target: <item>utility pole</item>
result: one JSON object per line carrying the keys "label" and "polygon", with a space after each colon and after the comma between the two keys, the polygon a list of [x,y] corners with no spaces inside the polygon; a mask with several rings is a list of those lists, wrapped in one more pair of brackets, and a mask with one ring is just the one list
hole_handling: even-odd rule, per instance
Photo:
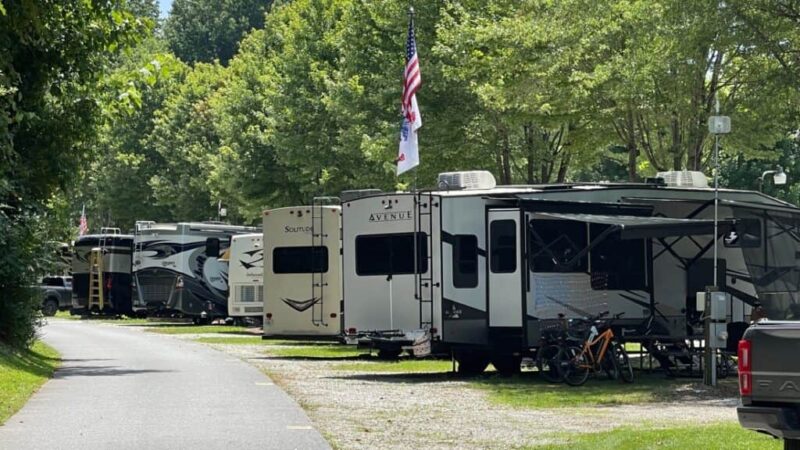
{"label": "utility pole", "polygon": [[[707,287],[704,299],[704,335],[705,339],[704,376],[704,384],[712,386],[717,386],[716,359],[716,352],[721,340],[718,331],[721,327],[720,323],[724,325],[725,317],[720,320],[717,300],[722,296],[724,304],[725,293],[721,292],[718,283],[718,248],[719,234],[718,229],[719,213],[718,209],[719,203],[719,145],[720,135],[731,133],[730,117],[720,115],[720,105],[717,92],[715,94],[715,115],[709,117],[708,122],[709,131],[715,138],[713,159],[714,197],[713,266],[713,279],[711,285]],[[724,315],[727,309],[722,309]]]}

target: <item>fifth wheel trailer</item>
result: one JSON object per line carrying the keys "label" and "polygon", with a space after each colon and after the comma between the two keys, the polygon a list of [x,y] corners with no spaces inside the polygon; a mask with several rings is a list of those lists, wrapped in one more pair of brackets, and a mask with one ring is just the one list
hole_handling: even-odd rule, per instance
{"label": "fifth wheel trailer", "polygon": [[718,279],[713,283],[713,190],[705,186],[669,186],[662,183],[609,183],[495,187],[490,175],[466,172],[440,175],[441,190],[372,195],[343,203],[344,331],[352,338],[356,337],[390,353],[409,347],[416,354],[438,349],[452,352],[460,360],[493,358],[496,366],[513,367],[515,360],[538,345],[542,329],[560,316],[580,317],[606,310],[623,316],[616,324],[626,339],[635,340],[647,334],[679,339],[698,335],[702,330],[693,295],[714,283],[730,296],[729,322],[747,322],[752,305],[761,303],[771,318],[783,318],[796,307],[800,276],[796,260],[800,230],[800,210],[794,206],[754,191],[720,190]]}
{"label": "fifth wheel trailer", "polygon": [[262,243],[263,233],[236,235],[231,238],[231,243],[228,253],[229,296],[228,305],[228,316],[233,318],[242,317],[256,317],[260,319],[263,313],[264,285],[263,281],[264,269],[264,255]]}
{"label": "fifth wheel trailer", "polygon": [[256,232],[257,228],[213,223],[169,223],[137,222],[134,237],[133,273],[134,285],[134,309],[158,315],[178,315],[192,318],[198,321],[205,321],[226,316],[228,311],[228,264],[222,260],[222,254],[229,248],[232,236]]}
{"label": "fifth wheel trailer", "polygon": [[117,314],[132,314],[131,279],[131,258],[133,247],[133,236],[121,234],[117,229],[103,229],[101,233],[81,236],[75,241],[71,260],[72,282],[72,314],[79,315],[94,313]]}
{"label": "fifth wheel trailer", "polygon": [[339,337],[341,333],[341,249],[340,230],[341,208],[337,205],[325,205],[315,203],[310,206],[287,207],[265,211],[263,224],[264,236],[264,267],[265,303],[263,329],[264,337],[290,336]]}

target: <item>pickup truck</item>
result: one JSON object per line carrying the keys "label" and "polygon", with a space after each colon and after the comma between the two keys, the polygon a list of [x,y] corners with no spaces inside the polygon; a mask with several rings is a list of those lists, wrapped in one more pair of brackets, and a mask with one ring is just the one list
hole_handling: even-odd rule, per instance
{"label": "pickup truck", "polygon": [[72,303],[72,278],[65,276],[48,276],[43,278],[38,288],[41,292],[42,298],[42,313],[46,316],[54,316],[58,310],[65,310],[70,308]]}
{"label": "pickup truck", "polygon": [[749,327],[744,334],[738,346],[738,366],[741,403],[737,409],[739,422],[745,428],[768,434],[784,440],[784,449],[799,450],[800,444],[800,321],[761,321]]}

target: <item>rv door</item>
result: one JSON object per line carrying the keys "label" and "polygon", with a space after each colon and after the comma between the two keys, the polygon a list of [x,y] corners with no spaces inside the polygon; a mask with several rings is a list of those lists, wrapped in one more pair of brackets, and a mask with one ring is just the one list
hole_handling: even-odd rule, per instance
{"label": "rv door", "polygon": [[520,209],[489,209],[487,217],[487,236],[489,260],[488,275],[488,294],[487,298],[489,314],[489,327],[522,327],[522,277],[523,269],[521,261],[520,214]]}

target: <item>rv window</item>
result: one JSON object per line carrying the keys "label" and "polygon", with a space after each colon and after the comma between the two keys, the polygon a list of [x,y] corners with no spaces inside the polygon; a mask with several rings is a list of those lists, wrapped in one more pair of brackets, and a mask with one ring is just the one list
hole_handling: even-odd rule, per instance
{"label": "rv window", "polygon": [[[414,274],[414,242],[413,233],[402,233],[400,234],[378,235],[364,235],[356,237],[356,273],[360,276]],[[428,269],[428,252],[425,233],[417,232],[417,273],[426,273]]]}
{"label": "rv window", "polygon": [[452,264],[453,280],[453,286],[456,288],[474,288],[478,286],[478,251],[477,236],[471,235],[455,235],[453,245],[453,260]]}
{"label": "rv window", "polygon": [[220,242],[218,238],[207,238],[206,243],[206,247],[205,253],[207,257],[212,258],[218,258],[220,250]]}
{"label": "rv window", "polygon": [[[645,243],[643,239],[622,240],[613,236],[609,236],[596,245],[591,251],[591,285],[594,290],[642,290],[647,288],[646,278]],[[590,239],[594,240],[597,236],[607,229],[607,225],[590,224]]]}
{"label": "rv window", "polygon": [[517,225],[514,220],[497,220],[490,223],[490,264],[492,273],[512,273],[516,271],[517,264],[516,257],[516,247]]}
{"label": "rv window", "polygon": [[588,259],[585,255],[573,261],[576,255],[587,247],[587,231],[586,224],[581,222],[561,220],[535,220],[530,222],[529,228],[531,253],[530,262],[532,271],[537,273],[548,272],[586,272],[588,268]]}
{"label": "rv window", "polygon": [[744,219],[738,219],[734,229],[725,235],[723,239],[725,247],[734,248],[756,248],[761,246],[761,220],[756,218],[746,218]]}
{"label": "rv window", "polygon": [[303,273],[326,273],[328,270],[328,251],[327,247],[316,247],[306,246],[304,247],[278,247],[273,250],[273,273],[280,274]]}

